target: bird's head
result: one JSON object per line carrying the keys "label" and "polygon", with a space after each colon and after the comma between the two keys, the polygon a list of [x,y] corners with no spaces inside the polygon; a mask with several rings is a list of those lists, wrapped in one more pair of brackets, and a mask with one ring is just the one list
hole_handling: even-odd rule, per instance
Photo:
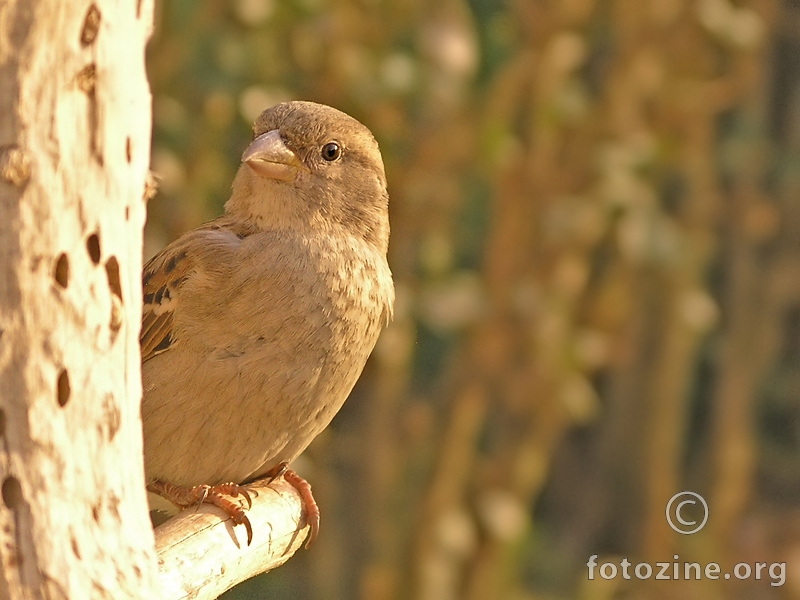
{"label": "bird's head", "polygon": [[370,131],[355,119],[331,107],[310,102],[295,101],[279,104],[266,110],[254,123],[254,140],[242,154],[242,163],[233,184],[232,196],[225,207],[230,216],[252,219],[263,229],[282,229],[322,231],[332,227],[343,227],[385,251],[388,240],[388,196],[382,159],[378,145]]}

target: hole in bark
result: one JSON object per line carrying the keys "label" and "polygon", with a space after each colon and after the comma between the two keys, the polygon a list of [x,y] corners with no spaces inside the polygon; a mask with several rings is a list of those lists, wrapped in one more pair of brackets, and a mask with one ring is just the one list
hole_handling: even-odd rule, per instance
{"label": "hole in bark", "polygon": [[109,287],[113,294],[115,294],[121,301],[122,299],[121,280],[120,279],[119,264],[115,256],[111,256],[106,263],[106,269]]}
{"label": "hole in bark", "polygon": [[82,69],[77,75],[77,83],[80,90],[89,95],[94,95],[96,85],[97,73],[96,65],[92,63]]}
{"label": "hole in bark", "polygon": [[78,559],[81,559],[81,555],[78,544],[77,539],[73,536],[71,536],[71,544],[72,550],[75,555]]}
{"label": "hole in bark", "polygon": [[87,250],[90,257],[92,261],[95,265],[99,264],[101,256],[101,252],[99,235],[96,233],[89,236],[87,240]]}
{"label": "hole in bark", "polygon": [[54,271],[54,277],[59,286],[65,289],[67,288],[69,281],[69,261],[66,254],[62,253],[57,259]]}
{"label": "hole in bark", "polygon": [[82,45],[87,46],[95,41],[98,33],[101,19],[101,13],[95,4],[92,4],[89,9],[85,17],[80,39]]}
{"label": "hole in bark", "polygon": [[70,398],[71,390],[68,373],[65,369],[62,369],[58,376],[57,387],[57,397],[59,405],[62,407],[66,405]]}
{"label": "hole in bark", "polygon": [[130,207],[126,207],[125,210],[125,219],[127,222],[130,218]]}
{"label": "hole in bark", "polygon": [[126,137],[126,159],[129,164],[132,160],[132,142],[130,136]]}
{"label": "hole in bark", "polygon": [[18,479],[12,476],[8,476],[4,481],[2,485],[2,497],[5,504],[8,508],[14,510],[22,503],[23,497],[21,485]]}

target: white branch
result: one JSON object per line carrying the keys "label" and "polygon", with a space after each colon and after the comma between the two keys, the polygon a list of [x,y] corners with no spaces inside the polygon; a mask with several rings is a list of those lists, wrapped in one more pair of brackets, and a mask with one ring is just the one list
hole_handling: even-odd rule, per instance
{"label": "white branch", "polygon": [[203,504],[199,509],[188,509],[155,529],[159,566],[159,575],[163,600],[191,599],[196,600],[212,600],[239,583],[281,565],[288,560],[301,545],[309,532],[303,516],[303,506],[298,492],[280,478],[269,485],[259,482],[247,486],[254,503],[247,513],[253,528],[253,540],[249,547],[244,525],[234,526],[229,517],[215,507]]}

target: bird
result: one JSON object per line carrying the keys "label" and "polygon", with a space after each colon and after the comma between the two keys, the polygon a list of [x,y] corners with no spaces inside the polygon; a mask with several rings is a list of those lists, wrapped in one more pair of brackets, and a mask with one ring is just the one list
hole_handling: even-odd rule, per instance
{"label": "bird", "polygon": [[144,302],[140,343],[142,358],[142,408],[145,477],[152,508],[182,509],[205,502],[217,505],[248,530],[248,546],[254,535],[244,507],[235,498],[250,500],[246,483],[282,476],[300,492],[309,526],[308,547],[319,531],[319,511],[308,483],[287,467],[334,418],[353,388],[384,327],[392,320],[395,291],[387,257],[389,234],[387,179],[379,146],[369,129],[356,119],[332,107],[307,101],[290,101],[267,108],[253,124],[254,139],[244,151],[223,215],[178,237],[144,265],[142,280]]}

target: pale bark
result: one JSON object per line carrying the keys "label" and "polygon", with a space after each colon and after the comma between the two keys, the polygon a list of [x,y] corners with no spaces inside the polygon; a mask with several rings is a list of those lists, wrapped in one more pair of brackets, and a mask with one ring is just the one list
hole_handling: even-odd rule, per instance
{"label": "pale bark", "polygon": [[302,520],[303,508],[299,493],[282,479],[268,485],[262,482],[248,486],[254,503],[247,513],[253,528],[253,539],[248,547],[245,526],[236,526],[217,508],[207,505],[194,509],[188,509],[156,529],[156,545],[158,553],[161,596],[164,600],[212,600],[238,583],[279,566],[287,561],[301,545],[307,536],[308,528]]}
{"label": "pale bark", "polygon": [[0,5],[0,426],[0,598],[155,598],[156,581],[152,531],[147,518],[139,409],[141,390],[138,336],[141,313],[141,257],[145,183],[149,158],[151,122],[149,91],[145,73],[144,48],[153,21],[151,0],[71,2],[60,0],[1,0]]}

